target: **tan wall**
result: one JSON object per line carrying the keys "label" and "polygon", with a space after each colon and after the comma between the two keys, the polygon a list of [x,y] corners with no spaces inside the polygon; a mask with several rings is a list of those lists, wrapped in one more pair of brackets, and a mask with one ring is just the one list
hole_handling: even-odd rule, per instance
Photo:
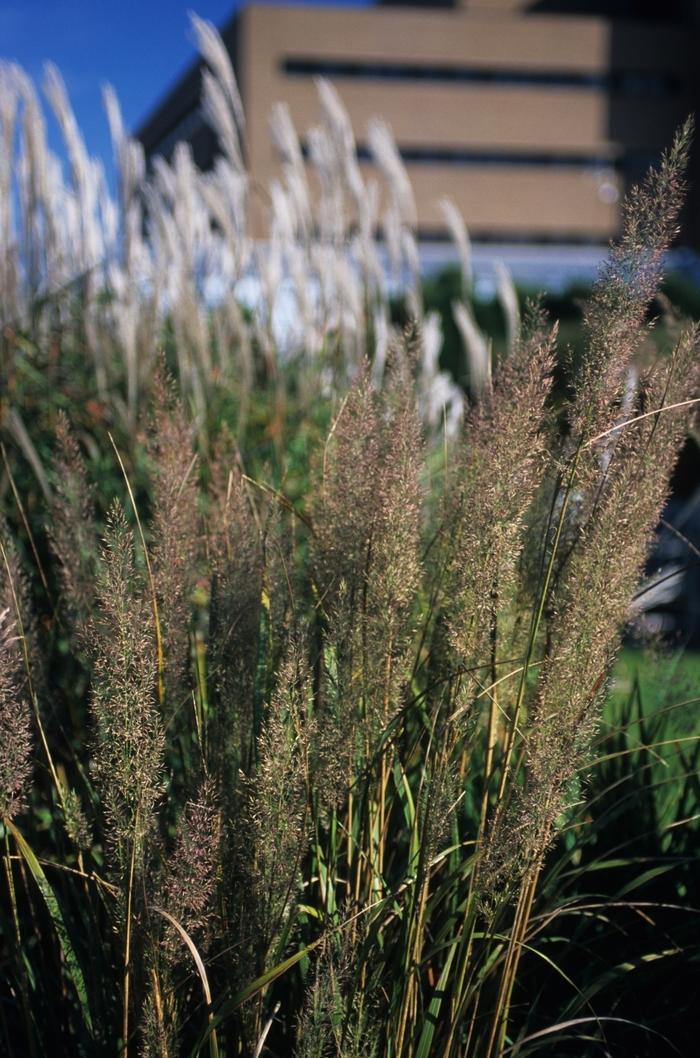
{"label": "tan wall", "polygon": [[[449,61],[487,68],[497,63],[524,69],[559,69],[593,71],[606,69],[609,26],[604,20],[591,18],[559,18],[531,15],[494,18],[481,12],[441,9],[351,9],[253,4],[242,12],[256,38],[257,58],[279,54],[348,58],[354,56],[380,61],[389,58],[426,61]],[[561,62],[562,51],[567,57]]]}
{"label": "tan wall", "polygon": [[[277,170],[266,122],[273,102],[287,100],[299,133],[318,121],[319,109],[312,77],[290,76],[280,68],[285,57],[331,61],[405,62],[458,65],[469,68],[604,75],[611,68],[671,72],[689,68],[687,35],[667,26],[644,24],[620,27],[602,19],[546,16],[481,10],[473,3],[468,9],[434,10],[379,8],[358,11],[328,8],[251,6],[241,13],[240,82],[248,116],[248,147],[251,169],[263,183]],[[363,143],[368,120],[377,114],[389,122],[400,147],[426,147],[512,153],[519,151],[587,155],[614,160],[626,149],[656,151],[668,143],[674,127],[690,107],[684,97],[620,98],[612,103],[603,88],[363,80],[340,77],[335,83],[349,111],[358,143]],[[568,169],[533,166],[502,167],[424,163],[408,165],[416,196],[420,227],[433,231],[441,224],[434,202],[443,193],[455,198],[474,234],[572,236],[606,240],[616,232],[619,207],[609,201],[610,175],[592,168]]]}
{"label": "tan wall", "polygon": [[432,168],[408,165],[407,169],[413,185],[417,204],[420,225],[430,233],[442,228],[442,223],[436,200],[445,193],[455,201],[473,236],[523,237],[532,234],[550,237],[608,239],[617,224],[617,206],[605,204],[599,193],[599,186],[594,173],[579,173],[568,170],[554,171],[534,166],[516,172],[475,166],[466,172],[453,166]]}

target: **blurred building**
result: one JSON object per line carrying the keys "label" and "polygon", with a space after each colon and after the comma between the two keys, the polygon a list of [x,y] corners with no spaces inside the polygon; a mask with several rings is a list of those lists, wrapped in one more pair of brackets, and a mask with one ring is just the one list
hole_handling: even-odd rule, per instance
{"label": "blurred building", "polygon": [[[693,109],[698,95],[697,50],[700,7],[698,0],[558,0],[435,0],[431,3],[385,0],[368,9],[247,4],[221,32],[232,57],[247,114],[247,161],[256,178],[264,182],[275,173],[276,162],[268,130],[268,115],[273,102],[286,100],[300,134],[319,119],[314,77],[323,76],[335,83],[351,116],[361,158],[370,165],[364,139],[368,119],[379,114],[391,125],[415,191],[420,238],[431,241],[443,235],[436,198],[446,194],[456,201],[476,241],[558,245],[604,244],[617,232],[621,196],[669,143],[676,125]],[[195,65],[171,90],[137,132],[148,156],[169,155],[178,139],[190,140],[199,165],[209,166],[217,144],[199,109],[200,71]],[[700,245],[700,213],[697,189],[690,200],[684,232],[687,243]]]}

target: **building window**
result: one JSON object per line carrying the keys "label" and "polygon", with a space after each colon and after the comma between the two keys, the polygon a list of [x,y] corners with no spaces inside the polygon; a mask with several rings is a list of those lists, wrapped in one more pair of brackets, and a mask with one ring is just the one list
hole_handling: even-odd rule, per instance
{"label": "building window", "polygon": [[[616,160],[606,156],[582,153],[567,153],[543,151],[515,151],[483,150],[468,148],[453,148],[437,146],[398,145],[399,153],[405,163],[411,165],[434,165],[468,167],[511,168],[543,167],[553,169],[611,171],[625,168],[624,160]],[[372,161],[372,153],[366,144],[358,143],[356,149],[357,156],[360,161]],[[302,154],[308,158],[307,144],[302,144]]]}
{"label": "building window", "polygon": [[541,88],[594,89],[618,96],[655,97],[677,94],[682,88],[681,80],[667,73],[650,71],[639,72],[631,70],[598,74],[561,71],[544,71],[497,68],[479,68],[449,64],[422,64],[401,61],[329,60],[313,57],[287,57],[281,61],[281,70],[290,77],[320,76],[337,79],[395,82],[415,81],[498,86],[502,87]]}

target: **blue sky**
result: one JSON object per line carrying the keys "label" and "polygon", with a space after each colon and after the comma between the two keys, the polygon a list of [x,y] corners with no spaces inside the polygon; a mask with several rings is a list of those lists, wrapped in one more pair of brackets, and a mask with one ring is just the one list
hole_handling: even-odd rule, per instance
{"label": "blue sky", "polygon": [[[101,85],[109,81],[117,90],[127,127],[135,128],[176,78],[191,62],[195,54],[188,17],[189,9],[221,26],[241,3],[237,0],[78,0],[0,0],[0,58],[18,62],[37,82],[41,84],[43,63],[49,59],[58,66],[66,82],[71,100],[90,152],[103,158],[109,167],[111,151],[106,120],[101,102]],[[320,0],[338,5],[361,6],[364,0]],[[53,129],[52,144],[58,149],[58,140]]]}

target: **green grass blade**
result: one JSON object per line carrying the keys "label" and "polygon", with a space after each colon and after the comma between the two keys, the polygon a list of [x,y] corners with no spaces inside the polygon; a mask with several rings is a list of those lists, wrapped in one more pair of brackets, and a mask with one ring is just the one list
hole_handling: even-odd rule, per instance
{"label": "green grass blade", "polygon": [[235,1010],[271,984],[303,959],[320,944],[324,937],[322,936],[273,967],[257,978],[223,1004],[219,1011],[209,1024],[192,1052],[192,1058],[197,1058],[212,1032],[216,1030]]}
{"label": "green grass blade", "polygon": [[448,954],[426,1014],[415,1058],[430,1058],[433,1037],[438,1021],[440,1011],[445,994],[446,985],[449,978],[452,963],[456,950],[456,945],[453,945]]}
{"label": "green grass blade", "polygon": [[64,958],[66,971],[76,991],[85,1025],[90,1035],[95,1036],[92,1022],[84,976],[74,949],[56,896],[34,852],[11,820],[5,818],[4,822],[13,837],[22,856],[41,894],[55,928]]}

